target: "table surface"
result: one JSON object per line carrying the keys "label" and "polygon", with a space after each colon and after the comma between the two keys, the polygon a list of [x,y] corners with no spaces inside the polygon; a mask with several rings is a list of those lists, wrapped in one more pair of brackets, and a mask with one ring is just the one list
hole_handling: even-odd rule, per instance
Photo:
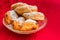
{"label": "table surface", "polygon": [[[1,0],[0,3],[0,40],[60,40],[60,1],[58,0]],[[2,22],[2,20],[4,16],[5,12],[8,12],[6,11],[10,10],[10,5],[14,3],[16,3],[17,2],[23,2],[27,3],[31,5],[35,5],[38,6],[38,10],[44,13],[48,20],[48,22],[45,28],[40,31],[39,31],[36,33],[28,35],[25,35],[17,34],[11,31],[6,28],[5,27]]]}

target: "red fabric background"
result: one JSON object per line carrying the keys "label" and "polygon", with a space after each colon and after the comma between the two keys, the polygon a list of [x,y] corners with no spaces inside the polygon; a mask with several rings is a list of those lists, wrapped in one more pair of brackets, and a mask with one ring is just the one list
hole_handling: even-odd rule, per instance
{"label": "red fabric background", "polygon": [[[60,1],[58,0],[0,0],[0,40],[60,40]],[[5,25],[2,24],[2,20],[6,11],[8,11],[10,9],[10,5],[14,3],[16,3],[17,2],[23,2],[33,5],[37,5],[39,10],[39,11],[43,12],[46,16],[48,20],[48,22],[45,28],[38,32],[34,34],[29,35],[25,35],[17,34],[13,32],[12,32],[3,26]]]}

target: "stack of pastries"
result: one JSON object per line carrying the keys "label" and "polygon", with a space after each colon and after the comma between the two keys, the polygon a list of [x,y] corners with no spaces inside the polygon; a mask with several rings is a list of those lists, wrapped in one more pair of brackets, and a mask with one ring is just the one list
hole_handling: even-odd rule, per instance
{"label": "stack of pastries", "polygon": [[39,25],[37,21],[40,21],[38,20],[42,21],[46,18],[45,17],[43,13],[39,12],[38,13],[38,9],[37,6],[35,6],[29,5],[25,3],[20,2],[18,3],[12,4],[11,6],[11,10],[7,11],[5,14],[4,20],[5,24],[10,25],[12,25],[12,28],[15,30],[24,31],[28,31],[35,30],[39,28]]}

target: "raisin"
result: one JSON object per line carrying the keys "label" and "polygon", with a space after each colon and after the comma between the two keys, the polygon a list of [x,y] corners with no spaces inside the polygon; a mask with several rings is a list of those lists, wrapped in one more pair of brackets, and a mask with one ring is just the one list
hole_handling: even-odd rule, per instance
{"label": "raisin", "polygon": [[6,16],[7,17],[8,17],[7,13]]}

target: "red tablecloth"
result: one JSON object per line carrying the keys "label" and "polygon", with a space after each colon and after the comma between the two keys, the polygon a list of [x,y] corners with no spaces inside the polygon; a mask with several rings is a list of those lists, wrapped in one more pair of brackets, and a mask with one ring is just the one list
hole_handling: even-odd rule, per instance
{"label": "red tablecloth", "polygon": [[[60,1],[58,0],[0,0],[0,40],[60,40]],[[5,27],[2,22],[2,20],[6,11],[10,10],[10,5],[14,3],[16,3],[17,2],[23,2],[33,5],[37,5],[39,10],[39,11],[43,12],[46,16],[48,20],[48,22],[45,28],[38,32],[34,34],[29,35],[25,35],[17,34],[13,32],[12,32],[6,28]]]}

